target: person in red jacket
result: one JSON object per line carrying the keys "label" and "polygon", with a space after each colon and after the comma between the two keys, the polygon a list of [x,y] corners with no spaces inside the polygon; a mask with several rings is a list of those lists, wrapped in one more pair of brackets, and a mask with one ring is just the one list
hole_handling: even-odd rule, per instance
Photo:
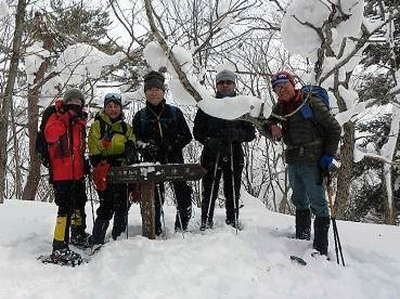
{"label": "person in red jacket", "polygon": [[56,112],[50,116],[45,126],[44,133],[48,148],[50,164],[50,169],[53,182],[55,201],[58,207],[57,220],[54,233],[53,246],[53,251],[50,256],[54,263],[79,265],[82,261],[81,255],[69,249],[69,234],[70,226],[72,232],[71,237],[75,239],[88,239],[89,235],[85,231],[85,220],[86,216],[84,210],[86,199],[84,179],[85,171],[85,161],[84,157],[85,147],[85,137],[86,115],[82,110],[84,103],[84,95],[77,89],[71,89],[66,91],[62,100],[58,100],[55,104]]}

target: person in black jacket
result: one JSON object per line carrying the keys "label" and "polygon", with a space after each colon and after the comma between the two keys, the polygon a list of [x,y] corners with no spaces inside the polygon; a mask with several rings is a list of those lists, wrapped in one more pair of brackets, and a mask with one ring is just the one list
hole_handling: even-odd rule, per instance
{"label": "person in black jacket", "polygon": [[[163,164],[172,163],[184,163],[182,151],[185,146],[192,140],[192,136],[181,110],[174,106],[167,104],[164,98],[165,91],[164,78],[162,74],[158,72],[153,71],[144,76],[144,89],[146,100],[146,106],[135,114],[133,121],[134,132],[137,139],[139,148],[143,148],[141,151],[144,161],[149,162],[159,162]],[[175,230],[186,230],[192,213],[192,204],[191,199],[192,189],[188,186],[186,182],[174,182],[173,187],[177,202],[177,213],[175,223]],[[161,206],[164,202],[164,185],[159,183],[155,190],[155,213],[156,235],[162,234],[162,228],[160,219],[161,213]]]}
{"label": "person in black jacket", "polygon": [[[226,120],[210,116],[199,109],[195,117],[193,132],[194,138],[204,145],[201,157],[201,164],[207,171],[206,175],[202,178],[203,188],[201,214],[201,225],[200,230],[204,230],[213,226],[213,218],[215,203],[218,193],[220,180],[222,175],[224,180],[224,188],[226,215],[226,224],[238,228],[239,211],[238,207],[240,195],[241,177],[244,164],[243,150],[241,144],[243,142],[251,142],[255,137],[255,130],[253,125],[244,121],[236,120]],[[232,97],[236,95],[235,89],[236,85],[236,75],[232,72],[228,70],[223,70],[216,75],[216,98]]]}

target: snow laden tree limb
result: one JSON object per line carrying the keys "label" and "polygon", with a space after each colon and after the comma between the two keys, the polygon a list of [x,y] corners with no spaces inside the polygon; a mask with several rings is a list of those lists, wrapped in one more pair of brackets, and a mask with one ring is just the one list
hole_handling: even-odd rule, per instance
{"label": "snow laden tree limb", "polygon": [[[155,12],[151,4],[151,0],[145,0],[145,6],[146,14],[148,18],[151,30],[155,38],[166,55],[178,76],[178,78],[184,88],[194,99],[198,103],[203,100],[202,96],[200,94],[193,85],[192,85],[187,76],[182,70],[179,62],[164,38],[156,27],[156,23],[154,18]],[[260,132],[263,132],[263,128],[265,124],[265,117],[261,115],[258,117],[254,117],[247,113],[238,118],[238,119],[250,122],[254,124]],[[263,109],[259,110],[262,114]]]}
{"label": "snow laden tree limb", "polygon": [[400,12],[395,15],[394,15],[379,26],[374,29],[373,31],[369,32],[365,26],[363,24],[361,28],[363,33],[361,38],[358,41],[356,45],[352,51],[328,72],[321,78],[320,79],[320,83],[324,82],[327,79],[342,67],[347,64],[354,55],[368,43],[371,36],[372,36],[379,31],[387,24],[393,20],[397,17],[397,19],[400,15]]}
{"label": "snow laden tree limb", "polygon": [[182,70],[180,65],[178,61],[165,40],[158,30],[156,26],[155,21],[153,15],[155,12],[151,4],[151,0],[145,0],[145,7],[147,18],[148,18],[151,30],[154,36],[161,47],[166,54],[174,69],[177,74],[180,81],[187,92],[194,98],[196,102],[200,102],[202,99],[201,95],[197,91],[193,86],[188,79],[186,75]]}

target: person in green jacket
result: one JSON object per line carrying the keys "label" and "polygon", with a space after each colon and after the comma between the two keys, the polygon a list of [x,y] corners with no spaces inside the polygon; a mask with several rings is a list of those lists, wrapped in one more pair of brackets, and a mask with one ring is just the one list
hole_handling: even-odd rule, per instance
{"label": "person in green jacket", "polygon": [[96,187],[100,200],[100,205],[97,211],[97,217],[94,224],[91,241],[92,246],[103,244],[108,226],[111,219],[114,215],[112,234],[114,241],[126,229],[129,206],[127,184],[111,184],[103,185],[105,173],[100,182],[96,176],[103,169],[108,169],[115,166],[125,166],[137,162],[137,155],[135,147],[135,138],[132,127],[125,122],[122,110],[122,99],[120,94],[114,93],[107,93],[104,99],[104,109],[96,114],[94,123],[91,125],[88,138],[88,145],[91,163],[94,168],[95,180]]}

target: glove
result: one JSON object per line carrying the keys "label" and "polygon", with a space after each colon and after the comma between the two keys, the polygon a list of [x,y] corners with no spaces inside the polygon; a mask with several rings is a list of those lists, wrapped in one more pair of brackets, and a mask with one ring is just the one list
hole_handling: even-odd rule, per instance
{"label": "glove", "polygon": [[110,147],[112,143],[111,140],[104,138],[102,139],[101,140],[101,146],[105,149],[109,148]]}
{"label": "glove", "polygon": [[155,141],[150,140],[149,142],[145,142],[139,141],[137,143],[137,149],[141,154],[145,156],[149,156],[153,157],[153,158],[157,156],[160,149],[154,142]]}
{"label": "glove", "polygon": [[107,175],[111,166],[111,165],[104,161],[99,163],[93,171],[93,178],[96,190],[100,191],[104,191],[107,187]]}
{"label": "glove", "polygon": [[323,155],[321,159],[319,161],[319,167],[323,170],[328,170],[329,168],[332,164],[334,157],[330,155]]}
{"label": "glove", "polygon": [[66,111],[70,116],[72,120],[78,119],[83,117],[82,106],[75,104],[65,104],[64,107],[64,111]]}
{"label": "glove", "polygon": [[130,140],[128,140],[125,144],[125,155],[127,162],[128,165],[138,163],[139,159],[138,158],[136,146],[134,142]]}
{"label": "glove", "polygon": [[221,138],[210,137],[206,142],[206,147],[208,147],[208,148],[219,152],[225,148],[226,146],[226,145]]}
{"label": "glove", "polygon": [[275,125],[271,125],[270,128],[271,135],[273,140],[276,141],[280,141],[282,137],[282,130],[279,126]]}

